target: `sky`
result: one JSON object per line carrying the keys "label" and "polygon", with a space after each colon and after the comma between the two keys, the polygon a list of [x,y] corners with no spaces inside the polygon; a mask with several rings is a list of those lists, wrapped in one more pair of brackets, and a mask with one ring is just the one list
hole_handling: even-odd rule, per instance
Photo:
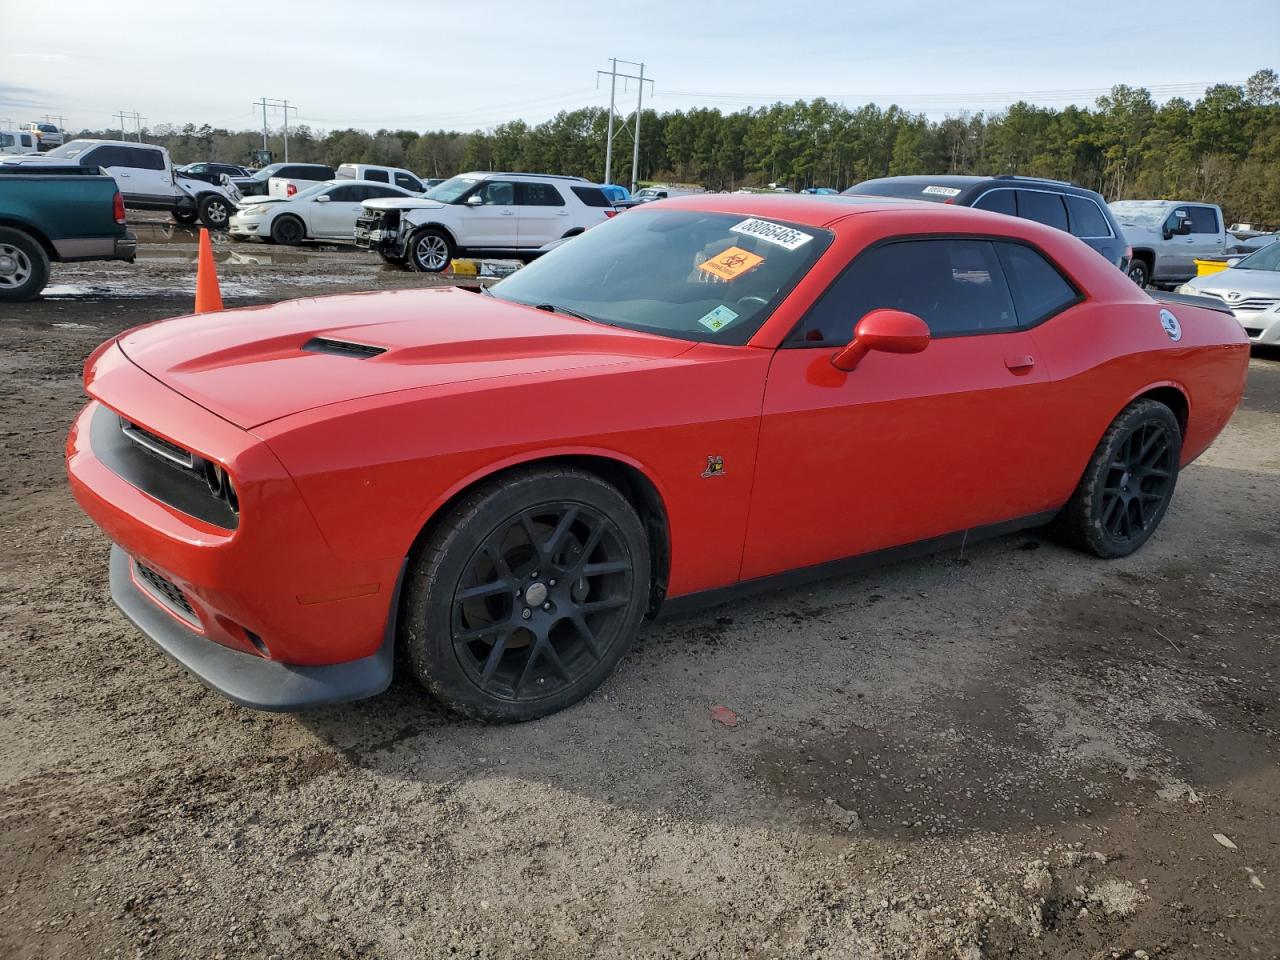
{"label": "sky", "polygon": [[[1242,82],[1258,68],[1280,68],[1280,0],[1242,6],[1240,16],[1207,16],[1205,0],[1166,0],[1140,32],[1115,0],[955,2],[951,0],[898,0],[894,2],[650,2],[632,7],[566,0],[439,1],[435,0],[254,0],[246,4],[149,0],[59,0],[55,3],[0,0],[4,39],[0,56],[0,127],[60,115],[71,130],[117,126],[116,111],[141,113],[144,127],[191,122],[235,129],[261,129],[262,113],[252,103],[264,96],[298,105],[288,119],[322,130],[343,128],[484,129],[507,120],[543,121],[563,109],[609,105],[609,83],[596,77],[613,57],[645,62],[646,104],[660,111],[706,106],[728,110],[822,96],[851,105],[892,103],[936,118],[965,111],[996,111],[1021,98],[1044,106],[1087,105],[1117,82],[1146,87],[1160,100],[1179,95],[1192,100],[1213,82]],[[619,111],[633,108],[637,90],[634,81],[618,82]],[[273,108],[268,123],[278,128],[283,113]]]}

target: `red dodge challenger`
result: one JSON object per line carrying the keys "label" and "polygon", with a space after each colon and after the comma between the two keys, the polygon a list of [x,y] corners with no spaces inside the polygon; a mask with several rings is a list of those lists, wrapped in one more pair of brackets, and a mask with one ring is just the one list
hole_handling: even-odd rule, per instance
{"label": "red dodge challenger", "polygon": [[646,615],[1018,528],[1049,524],[1059,538],[1105,559],[1129,554],[1150,538],[1169,505],[1179,470],[1208,448],[1241,399],[1249,345],[1231,314],[1151,298],[1084,243],[1053,228],[993,213],[902,200],[724,195],[683,198],[637,208],[578,237],[482,293],[453,288],[337,296],[174,319],[133,329],[97,349],[85,367],[89,401],[67,440],[73,494],[110,539],[113,600],[147,636],[209,686],[247,707],[282,710],[371,696],[388,687],[396,661],[450,708],[485,721],[537,718],[581,699],[614,669]]}

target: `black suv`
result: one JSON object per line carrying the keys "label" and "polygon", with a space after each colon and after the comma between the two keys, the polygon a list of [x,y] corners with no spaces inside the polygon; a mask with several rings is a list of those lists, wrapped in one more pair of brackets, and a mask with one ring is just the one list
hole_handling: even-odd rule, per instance
{"label": "black suv", "polygon": [[844,195],[883,196],[923,200],[977,208],[1033,220],[1070,233],[1082,240],[1123,271],[1127,272],[1130,252],[1124,235],[1102,196],[1088,189],[1061,181],[1008,175],[987,177],[950,175],[934,176],[902,176],[868,180],[842,191]]}

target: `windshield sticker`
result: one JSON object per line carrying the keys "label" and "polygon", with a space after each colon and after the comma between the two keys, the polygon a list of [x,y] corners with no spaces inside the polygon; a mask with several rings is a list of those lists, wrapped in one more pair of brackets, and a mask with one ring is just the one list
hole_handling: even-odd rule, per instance
{"label": "windshield sticker", "polygon": [[765,258],[738,247],[733,246],[699,264],[698,269],[724,281],[732,281],[764,262]]}
{"label": "windshield sticker", "polygon": [[955,197],[961,193],[961,189],[939,186],[935,186],[931,185],[924,188],[922,192],[929,195],[936,195],[950,197]]}
{"label": "windshield sticker", "polygon": [[706,327],[713,332],[717,332],[737,319],[739,315],[726,306],[720,305],[715,308],[699,319],[699,323]]}
{"label": "windshield sticker", "polygon": [[734,232],[755,238],[793,251],[811,240],[812,236],[790,227],[764,220],[753,218],[742,221],[729,229]]}

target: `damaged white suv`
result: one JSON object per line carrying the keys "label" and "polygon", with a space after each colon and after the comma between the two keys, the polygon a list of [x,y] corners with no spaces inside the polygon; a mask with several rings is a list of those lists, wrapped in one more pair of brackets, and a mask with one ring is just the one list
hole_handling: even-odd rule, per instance
{"label": "damaged white suv", "polygon": [[414,270],[433,273],[445,270],[455,256],[488,256],[527,260],[536,256],[539,248],[551,241],[578,234],[617,213],[601,188],[580,177],[517,173],[474,172],[461,174],[434,187],[421,198],[372,200],[365,202],[354,232],[357,245],[374,250],[387,262],[406,264]]}

